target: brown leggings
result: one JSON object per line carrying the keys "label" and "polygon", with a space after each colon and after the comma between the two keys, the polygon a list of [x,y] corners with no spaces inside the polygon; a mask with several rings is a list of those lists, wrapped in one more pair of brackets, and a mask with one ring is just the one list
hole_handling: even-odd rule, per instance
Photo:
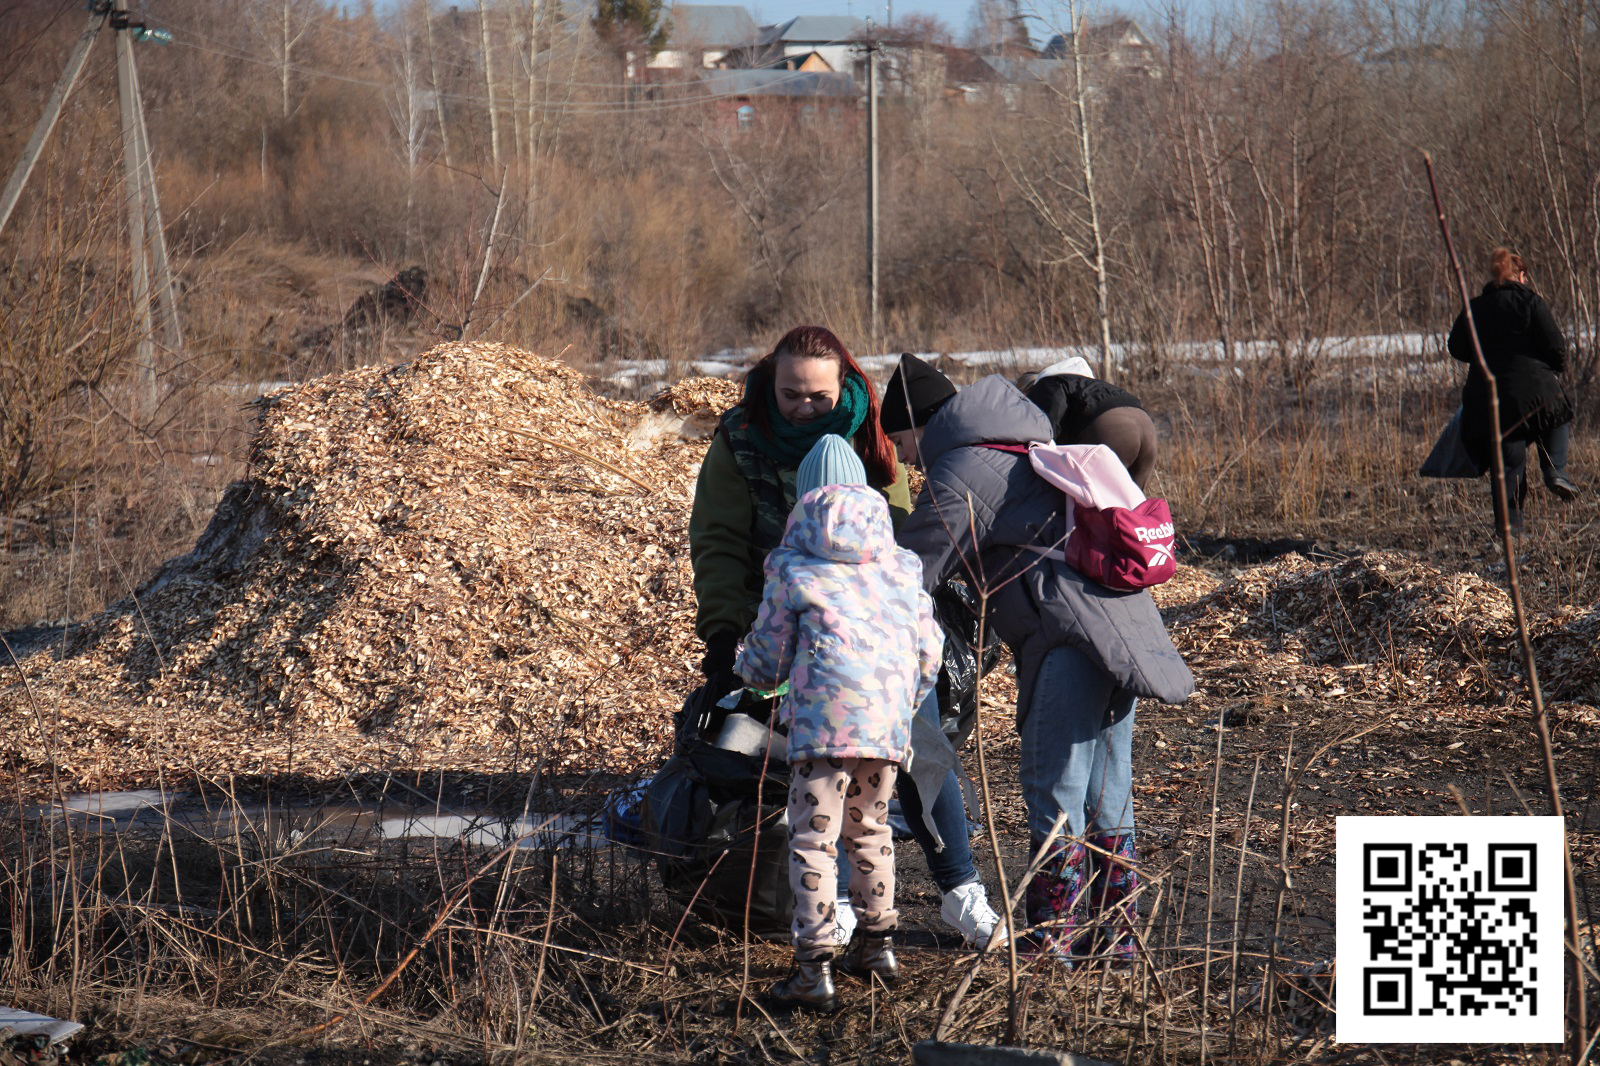
{"label": "brown leggings", "polygon": [[799,959],[833,952],[838,873],[838,842],[842,838],[850,866],[850,897],[862,933],[887,932],[896,929],[898,913],[894,906],[894,865],[892,832],[888,824],[888,807],[899,765],[882,759],[821,758],[794,762],[788,801],[791,886],[794,898],[792,938]]}
{"label": "brown leggings", "polygon": [[1136,484],[1143,490],[1156,461],[1157,445],[1156,431],[1152,420],[1146,412],[1136,407],[1121,407],[1108,410],[1093,419],[1080,435],[1076,443],[1089,444],[1103,444],[1111,448],[1129,471]]}

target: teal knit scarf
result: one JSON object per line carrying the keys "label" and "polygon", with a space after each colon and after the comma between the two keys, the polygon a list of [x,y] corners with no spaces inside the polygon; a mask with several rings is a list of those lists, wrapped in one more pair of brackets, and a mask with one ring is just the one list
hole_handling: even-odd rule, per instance
{"label": "teal knit scarf", "polygon": [[852,372],[845,375],[839,401],[828,414],[803,425],[790,424],[777,410],[773,385],[767,379],[768,405],[771,416],[771,436],[751,425],[750,438],[760,452],[775,462],[788,466],[797,466],[820,437],[831,432],[851,441],[866,419],[869,401],[866,383],[859,375]]}

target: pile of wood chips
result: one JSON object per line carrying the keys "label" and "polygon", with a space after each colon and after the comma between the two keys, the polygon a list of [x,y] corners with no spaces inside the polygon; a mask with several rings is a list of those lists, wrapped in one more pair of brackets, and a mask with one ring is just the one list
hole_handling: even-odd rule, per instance
{"label": "pile of wood chips", "polygon": [[1600,705],[1600,605],[1590,605],[1586,609],[1568,606],[1553,612],[1532,629],[1535,657],[1543,690],[1552,698]]}
{"label": "pile of wood chips", "polygon": [[[1337,563],[1313,562],[1295,554],[1243,573],[1190,604],[1167,612],[1178,644],[1208,694],[1228,697],[1277,693],[1328,699],[1343,697],[1411,703],[1505,703],[1526,689],[1512,603],[1507,591],[1472,573],[1443,573],[1407,554],[1376,550]],[[1600,620],[1600,611],[1568,611],[1529,619],[1547,699],[1593,700],[1600,696],[1600,673],[1592,650]]]}
{"label": "pile of wood chips", "polygon": [[[643,405],[600,398],[566,365],[498,344],[451,343],[434,348],[403,367],[358,369],[284,389],[263,400],[248,478],[232,487],[195,551],[166,565],[137,596],[81,626],[63,646],[35,653],[0,683],[0,724],[10,765],[42,781],[52,767],[69,788],[103,788],[264,773],[332,777],[394,769],[573,773],[650,771],[667,754],[672,714],[700,678],[686,528],[695,479],[716,416],[739,400],[739,385],[709,378],[683,382]],[[1374,553],[1330,567],[1294,556],[1223,583],[1187,566],[1157,596],[1206,696],[1258,691],[1460,701],[1501,699],[1516,665],[1509,604],[1500,589],[1466,574],[1444,575],[1400,554]],[[1592,649],[1600,619],[1593,610],[1543,623],[1540,653],[1564,668],[1568,685],[1599,685]]]}
{"label": "pile of wood chips", "polygon": [[710,380],[683,383],[646,406],[594,396],[576,370],[497,344],[438,346],[404,367],[359,369],[291,387],[264,399],[248,480],[233,487],[195,553],[166,567],[141,595],[83,626],[58,658],[43,652],[25,661],[26,687],[13,682],[0,691],[0,714],[11,755],[25,766],[54,766],[76,783],[149,783],[168,772],[342,774],[392,767],[631,772],[657,763],[667,749],[673,712],[699,679],[686,529],[693,486],[705,445],[672,430],[672,418],[639,437],[641,421],[664,412],[705,425],[738,399],[738,385]]}

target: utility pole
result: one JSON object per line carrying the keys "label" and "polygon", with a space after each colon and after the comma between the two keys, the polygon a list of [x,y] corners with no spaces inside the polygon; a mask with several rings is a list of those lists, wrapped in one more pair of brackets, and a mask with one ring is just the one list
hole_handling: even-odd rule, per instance
{"label": "utility pole", "polygon": [[156,325],[152,311],[152,280],[159,313],[162,343],[171,351],[182,347],[181,331],[176,311],[174,287],[156,190],[152,160],[132,46],[136,42],[168,43],[170,35],[130,19],[125,0],[91,0],[89,22],[77,41],[28,144],[0,196],[0,231],[5,227],[84,66],[90,48],[107,24],[115,33],[125,190],[131,257],[131,293],[139,325],[138,356],[147,388],[153,388],[156,368]]}
{"label": "utility pole", "polygon": [[[144,161],[138,136],[136,71],[131,53],[132,41],[124,31],[115,35],[119,103],[123,154],[124,184],[131,255],[131,294],[138,323],[138,357],[142,377],[147,387],[153,386],[154,366],[153,323],[150,302],[149,266],[146,251],[146,214],[144,192]],[[113,0],[113,18],[126,15],[125,0]]]}
{"label": "utility pole", "polygon": [[0,232],[4,228],[42,151],[44,145],[58,120],[66,100],[85,64],[89,50],[107,21],[108,11],[95,10],[90,14],[87,25],[76,43],[63,72],[52,92],[42,116],[0,196]]}
{"label": "utility pole", "polygon": [[868,58],[868,119],[867,142],[868,173],[867,210],[868,217],[867,240],[870,299],[870,334],[873,354],[879,352],[881,343],[878,241],[879,213],[878,124],[878,64],[879,46],[875,37],[869,37],[866,46]]}
{"label": "utility pole", "polygon": [[[133,86],[134,114],[139,157],[143,168],[142,198],[145,210],[147,241],[156,288],[157,307],[161,318],[160,330],[162,339],[169,351],[176,351],[182,347],[182,336],[177,312],[175,287],[156,184],[152,153],[142,102],[142,95],[130,48],[128,58]],[[132,33],[135,42],[147,39],[166,44],[171,37],[140,27],[134,28],[121,26],[122,37]]]}

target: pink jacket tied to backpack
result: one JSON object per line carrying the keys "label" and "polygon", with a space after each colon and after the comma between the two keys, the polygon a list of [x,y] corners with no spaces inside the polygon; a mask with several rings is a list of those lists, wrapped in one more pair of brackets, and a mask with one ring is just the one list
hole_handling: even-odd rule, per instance
{"label": "pink jacket tied to backpack", "polygon": [[1114,452],[1105,445],[1072,445],[1032,444],[1027,449],[1031,465],[1040,477],[1061,489],[1073,503],[1063,549],[1037,549],[1039,553],[1065,561],[1081,573],[1107,588],[1130,592],[1160,584],[1175,575],[1175,528],[1165,499],[1145,497]]}
{"label": "pink jacket tied to backpack", "polygon": [[758,616],[738,656],[735,670],[753,685],[769,689],[787,677],[791,685],[778,710],[787,728],[790,761],[828,757],[902,760],[909,742],[913,714],[937,681],[944,637],[933,617],[931,599],[922,586],[922,568],[916,554],[896,546],[886,503],[879,491],[865,485],[835,484],[816,489],[799,498],[782,542],[765,560],[766,588]]}

